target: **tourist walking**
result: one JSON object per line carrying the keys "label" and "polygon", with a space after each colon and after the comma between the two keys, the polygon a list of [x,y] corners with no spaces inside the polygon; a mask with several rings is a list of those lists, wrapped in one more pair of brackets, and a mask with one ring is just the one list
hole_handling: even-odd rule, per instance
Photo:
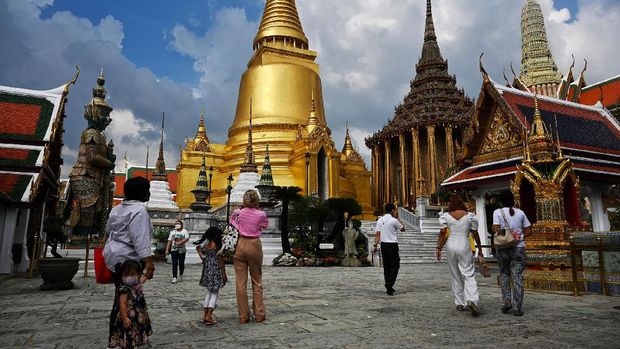
{"label": "tourist walking", "polygon": [[106,226],[105,232],[108,237],[103,253],[106,265],[113,272],[115,287],[115,294],[113,307],[110,314],[109,343],[112,348],[116,346],[111,340],[114,332],[114,323],[117,318],[119,310],[119,289],[122,283],[122,265],[127,261],[133,261],[139,263],[141,272],[144,276],[144,281],[152,279],[155,270],[151,255],[151,249],[152,225],[144,203],[150,200],[150,184],[148,180],[142,177],[135,177],[127,180],[124,185],[125,198],[121,204],[112,208]]}
{"label": "tourist walking", "polygon": [[223,255],[219,257],[217,253],[222,246],[222,230],[213,226],[208,228],[201,238],[195,242],[197,252],[203,263],[202,275],[199,284],[208,290],[203,303],[203,312],[202,321],[207,325],[213,325],[217,323],[213,313],[217,305],[219,294],[219,289],[223,287],[227,282],[227,277]]}
{"label": "tourist walking", "polygon": [[118,298],[119,310],[111,326],[111,331],[109,347],[133,348],[147,343],[149,337],[152,333],[151,323],[142,289],[142,266],[137,262],[131,260],[127,260],[122,264],[121,269],[122,280],[118,290]]}
{"label": "tourist walking", "polygon": [[[500,193],[500,199],[503,208],[496,209],[493,214],[493,224],[492,228],[495,235],[503,229],[507,235],[511,233],[518,242],[515,246],[504,248],[497,248],[496,255],[500,272],[500,282],[502,294],[502,298],[504,303],[501,309],[502,313],[507,313],[512,309],[514,316],[523,316],[522,304],[523,300],[523,274],[525,267],[526,258],[525,249],[525,238],[531,235],[531,225],[525,213],[520,209],[514,207],[515,203],[514,196],[511,191],[506,190]],[[512,278],[512,287],[509,283]]]}
{"label": "tourist walking", "polygon": [[263,322],[266,317],[266,313],[263,301],[262,270],[263,251],[260,239],[262,232],[268,225],[268,220],[265,212],[259,209],[259,196],[255,190],[249,190],[244,193],[243,200],[243,208],[234,210],[230,218],[230,223],[239,230],[239,237],[233,261],[236,278],[236,291],[237,305],[239,316],[239,320],[241,324],[248,323],[250,318],[250,312],[247,294],[248,270],[252,282],[253,300],[253,309],[256,322]]}
{"label": "tourist walking", "polygon": [[[169,253],[171,255],[172,265],[172,282],[174,285],[177,281],[182,281],[184,270],[185,270],[186,244],[189,240],[189,232],[185,229],[182,221],[178,220],[175,223],[175,228],[170,232],[164,255],[166,258]],[[178,270],[178,280],[177,277],[177,268]]]}
{"label": "tourist walking", "polygon": [[397,210],[395,205],[390,203],[385,206],[385,215],[379,218],[377,222],[374,246],[375,250],[379,244],[379,242],[383,261],[384,277],[386,293],[391,296],[395,291],[393,287],[396,281],[400,265],[400,261],[397,235],[399,230],[404,231],[405,229],[398,219]]}
{"label": "tourist walking", "polygon": [[[443,214],[439,217],[439,221],[441,229],[436,249],[436,259],[441,262],[442,247],[446,246],[447,262],[450,272],[452,289],[454,296],[454,300],[457,310],[464,310],[466,306],[474,317],[479,315],[478,305],[479,299],[478,287],[475,278],[474,255],[473,257],[469,237],[472,235],[478,247],[478,257],[482,266],[484,261],[480,238],[477,231],[478,227],[478,221],[475,215],[468,212],[464,203],[458,194],[451,197],[448,207],[448,212]],[[448,236],[448,228],[450,232]]]}

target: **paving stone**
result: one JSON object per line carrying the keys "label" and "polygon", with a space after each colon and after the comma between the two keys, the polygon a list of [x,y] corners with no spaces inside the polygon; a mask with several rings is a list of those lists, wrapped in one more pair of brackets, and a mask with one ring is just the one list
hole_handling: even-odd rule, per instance
{"label": "paving stone", "polygon": [[[219,324],[208,327],[200,322],[205,291],[198,283],[201,267],[193,264],[187,267],[183,282],[171,285],[169,265],[157,264],[155,278],[143,286],[154,330],[150,342],[153,348],[240,348],[371,348],[378,347],[401,348],[443,348],[447,347],[506,348],[535,347],[554,348],[617,347],[620,340],[620,311],[612,307],[620,305],[619,297],[605,297],[591,294],[579,297],[526,291],[524,306],[525,316],[520,318],[500,313],[501,300],[496,278],[479,279],[481,316],[473,319],[468,312],[457,312],[453,304],[447,265],[434,263],[401,266],[394,297],[384,294],[382,268],[285,268],[265,267],[263,273],[267,321],[263,323],[238,324],[233,268],[228,266],[230,283],[221,290],[219,304],[215,312]],[[39,292],[40,279],[8,278],[0,279],[0,348],[97,348],[106,347],[108,319],[113,297],[114,286],[96,284],[93,278],[83,278],[80,273],[74,278],[75,290]]]}

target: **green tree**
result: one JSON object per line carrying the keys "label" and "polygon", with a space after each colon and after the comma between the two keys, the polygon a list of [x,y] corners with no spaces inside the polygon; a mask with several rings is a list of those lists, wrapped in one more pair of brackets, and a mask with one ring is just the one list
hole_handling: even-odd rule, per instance
{"label": "green tree", "polygon": [[303,190],[299,187],[293,186],[288,186],[286,187],[276,187],[275,192],[275,196],[278,200],[282,202],[282,213],[280,218],[281,240],[283,253],[291,253],[291,248],[289,240],[289,228],[288,223],[289,209],[289,205],[293,202],[299,201],[302,197],[299,193]]}

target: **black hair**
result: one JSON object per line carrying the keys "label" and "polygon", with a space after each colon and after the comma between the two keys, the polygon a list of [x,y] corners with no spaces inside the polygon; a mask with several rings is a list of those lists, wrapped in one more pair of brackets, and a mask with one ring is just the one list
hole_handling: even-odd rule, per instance
{"label": "black hair", "polygon": [[181,228],[184,228],[184,224],[181,220],[178,220],[175,222],[175,226],[177,222],[178,223],[181,225]]}
{"label": "black hair", "polygon": [[146,178],[138,176],[128,179],[124,184],[124,194],[126,200],[132,200],[147,201],[150,194],[150,183]]}
{"label": "black hair", "polygon": [[214,241],[218,250],[221,249],[222,245],[222,239],[223,231],[217,227],[215,226],[210,226],[205,232],[200,239],[194,242],[195,246],[196,245],[202,244],[205,240],[210,241],[208,242]]}
{"label": "black hair", "polygon": [[389,203],[385,205],[385,211],[386,213],[390,213],[396,208],[394,204],[390,203]]}
{"label": "black hair", "polygon": [[510,190],[505,190],[500,193],[500,201],[502,205],[502,207],[508,207],[510,208],[509,212],[511,216],[514,216],[515,212],[513,208],[515,204],[515,200],[514,195]]}
{"label": "black hair", "polygon": [[139,263],[135,261],[131,260],[128,260],[123,263],[121,267],[121,271],[122,275],[125,275],[129,273],[138,275],[142,274],[142,265]]}

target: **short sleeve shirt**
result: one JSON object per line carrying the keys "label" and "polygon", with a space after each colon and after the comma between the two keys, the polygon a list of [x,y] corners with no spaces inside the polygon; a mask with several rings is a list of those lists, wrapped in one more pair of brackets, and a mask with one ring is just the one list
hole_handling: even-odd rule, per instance
{"label": "short sleeve shirt", "polygon": [[402,224],[398,220],[388,213],[381,217],[377,222],[376,231],[380,232],[380,242],[385,243],[398,243],[398,231],[402,228]]}
{"label": "short sleeve shirt", "polygon": [[170,232],[168,239],[168,241],[173,241],[173,243],[171,247],[171,251],[178,251],[179,249],[174,242],[176,240],[181,240],[187,238],[189,238],[189,232],[185,229],[180,230],[182,231],[178,231],[175,229]]}
{"label": "short sleeve shirt", "polygon": [[523,211],[517,208],[513,208],[514,210],[514,215],[511,216],[509,210],[511,209],[505,206],[504,208],[496,209],[493,214],[493,225],[499,225],[501,229],[505,229],[508,231],[512,230],[516,231],[521,234],[521,238],[520,242],[515,246],[519,247],[525,247],[524,237],[523,234],[523,230],[531,225],[527,217]]}

